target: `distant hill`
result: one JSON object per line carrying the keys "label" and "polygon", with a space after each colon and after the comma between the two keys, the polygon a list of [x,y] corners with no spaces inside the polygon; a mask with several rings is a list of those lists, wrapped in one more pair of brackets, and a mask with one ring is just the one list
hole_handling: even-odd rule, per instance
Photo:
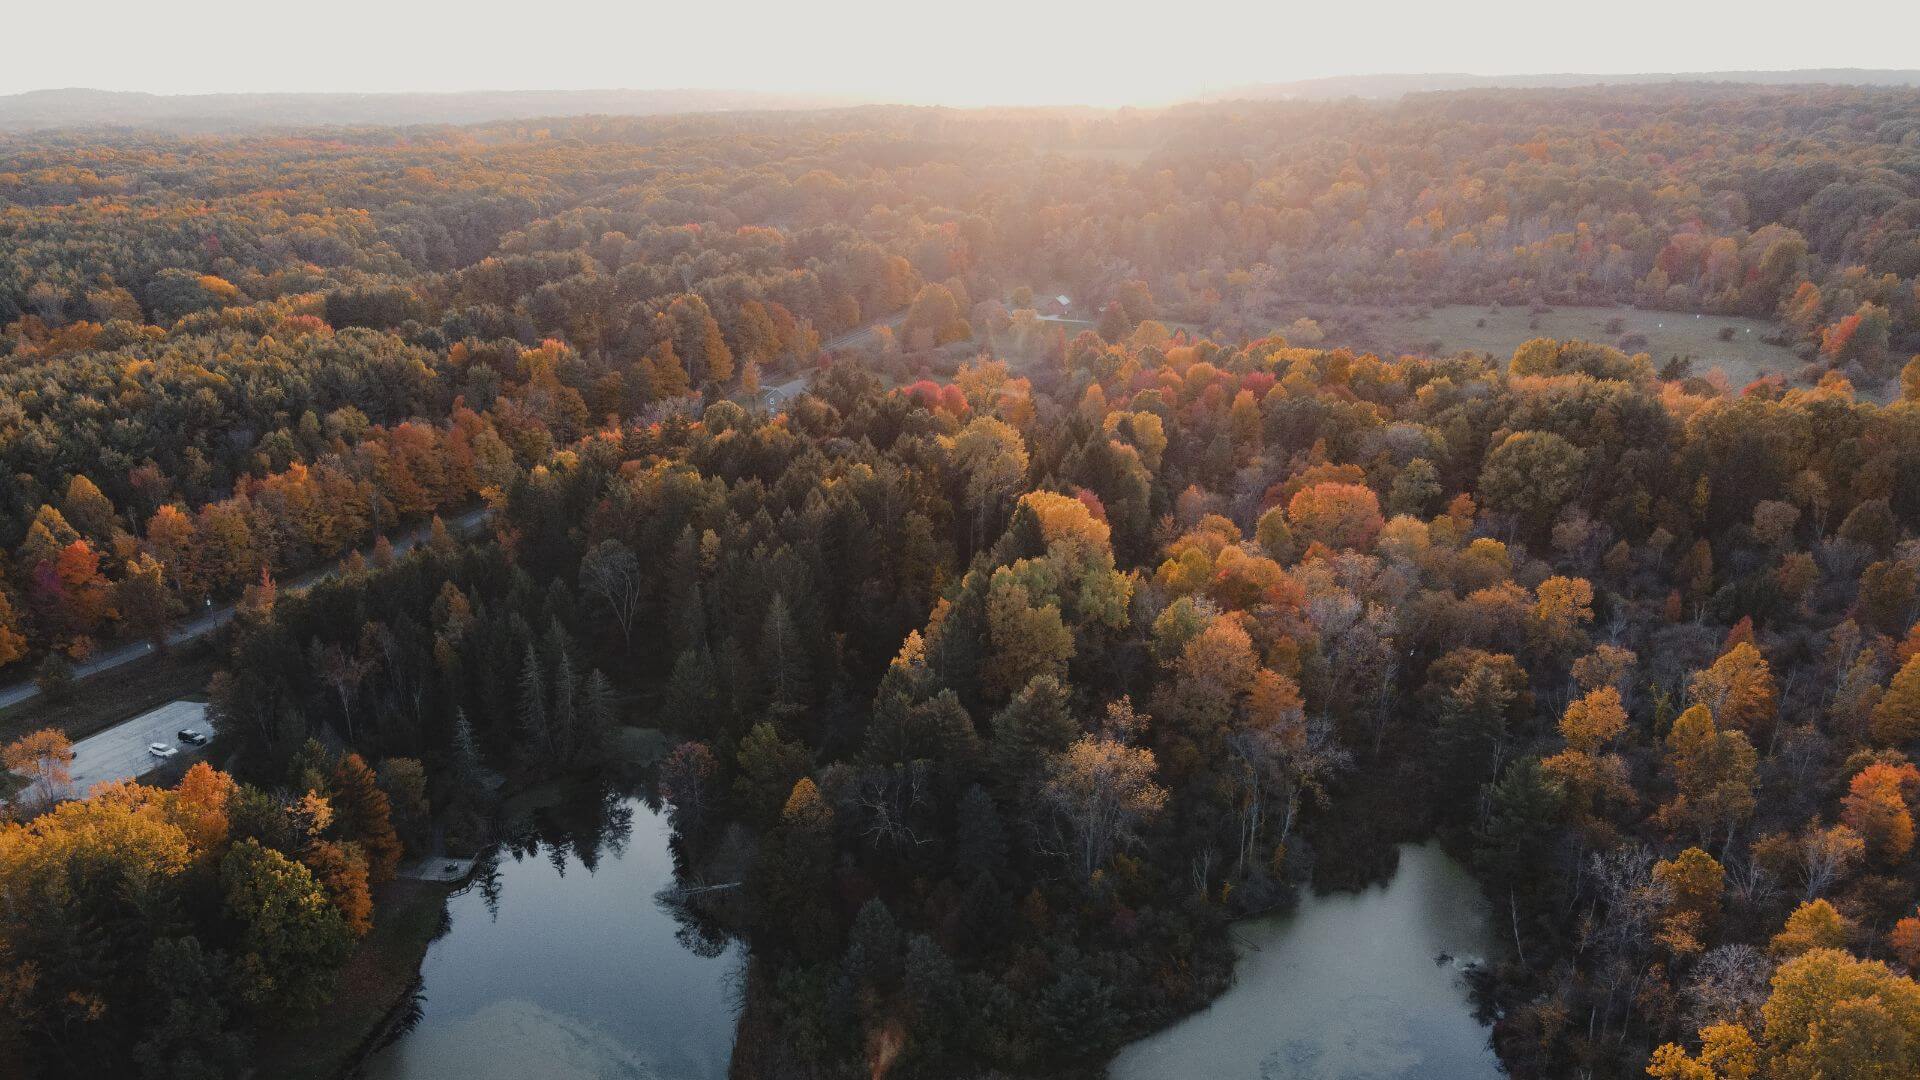
{"label": "distant hill", "polygon": [[552,116],[631,115],[824,108],[861,103],[848,98],[718,90],[623,90],[354,94],[304,93],[163,95],[75,88],[37,91],[0,96],[0,131],[98,127],[150,127],[192,131],[220,131],[249,128],[354,125],[462,124]]}
{"label": "distant hill", "polygon": [[1786,85],[1824,84],[1870,86],[1920,86],[1920,70],[1830,69],[1803,69],[1784,71],[1735,71],[1680,73],[1605,74],[1570,73],[1504,76],[1486,76],[1463,73],[1426,73],[1341,76],[1276,83],[1249,84],[1203,95],[1199,101],[1266,99],[1329,100],[1349,98],[1390,99],[1413,93],[1490,88],[1566,88],[1602,85],[1643,85],[1679,82],[1699,82]]}
{"label": "distant hill", "polygon": [[[371,125],[468,124],[507,120],[594,115],[634,116],[717,112],[827,109],[880,103],[874,100],[842,96],[689,89],[546,91],[482,91],[435,93],[232,93],[175,95],[69,88],[0,95],[0,133],[71,128],[153,128],[182,132],[229,132],[249,129]],[[1485,76],[1462,73],[1419,73],[1340,76],[1287,82],[1248,84],[1202,95],[1193,101],[1392,99],[1415,93],[1488,88],[1566,88],[1602,85],[1644,85],[1680,82],[1775,85],[1825,84],[1871,86],[1920,86],[1920,70],[1805,69],[1801,70],[1634,74],[1556,74]]]}

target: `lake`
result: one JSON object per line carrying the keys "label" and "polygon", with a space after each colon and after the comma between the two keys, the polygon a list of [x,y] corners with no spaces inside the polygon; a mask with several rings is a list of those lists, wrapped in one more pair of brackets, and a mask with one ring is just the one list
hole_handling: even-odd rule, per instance
{"label": "lake", "polygon": [[448,930],[429,947],[422,969],[423,1000],[417,1024],[367,1063],[369,1080],[588,1080],[725,1080],[737,1021],[734,988],[742,965],[739,946],[689,948],[680,922],[654,899],[656,892],[675,883],[668,818],[637,798],[610,795],[537,812],[517,827],[474,886],[448,901]]}
{"label": "lake", "polygon": [[1111,1064],[1113,1080],[1184,1080],[1201,1077],[1229,1080],[1480,1080],[1504,1075],[1473,1012],[1464,976],[1467,965],[1493,955],[1499,946],[1487,905],[1471,877],[1436,845],[1402,845],[1397,870],[1390,882],[1355,893],[1304,896],[1294,912],[1236,923],[1232,930],[1239,954],[1233,986],[1209,1007],[1125,1049]]}

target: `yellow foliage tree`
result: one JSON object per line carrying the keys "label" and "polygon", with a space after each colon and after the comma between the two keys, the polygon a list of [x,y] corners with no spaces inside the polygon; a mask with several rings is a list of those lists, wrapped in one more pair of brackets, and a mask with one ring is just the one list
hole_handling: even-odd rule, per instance
{"label": "yellow foliage tree", "polygon": [[1770,666],[1751,642],[1741,641],[1729,649],[1708,668],[1695,674],[1689,688],[1691,699],[1711,709],[1716,724],[1722,728],[1737,728],[1753,736],[1764,736],[1774,722],[1776,692]]}
{"label": "yellow foliage tree", "polygon": [[1589,753],[1595,753],[1625,730],[1627,717],[1619,692],[1611,685],[1603,685],[1569,704],[1560,722],[1560,732],[1570,748]]}
{"label": "yellow foliage tree", "polygon": [[1904,744],[1920,736],[1920,653],[1907,660],[1894,677],[1872,713],[1871,734],[1876,741],[1884,745]]}
{"label": "yellow foliage tree", "polygon": [[1790,958],[1818,948],[1835,949],[1845,947],[1853,925],[1824,899],[1816,899],[1799,905],[1789,916],[1781,932],[1775,935],[1769,943],[1769,951],[1779,957]]}
{"label": "yellow foliage tree", "polygon": [[66,795],[71,781],[70,767],[74,759],[71,743],[63,732],[49,728],[27,734],[7,745],[0,753],[0,762],[10,771],[26,779],[28,784],[20,797],[25,804],[34,807],[43,807]]}

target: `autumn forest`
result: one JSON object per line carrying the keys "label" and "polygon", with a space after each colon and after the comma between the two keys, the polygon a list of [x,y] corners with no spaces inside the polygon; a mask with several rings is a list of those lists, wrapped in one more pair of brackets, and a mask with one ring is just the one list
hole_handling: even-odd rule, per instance
{"label": "autumn forest", "polygon": [[[683,934],[742,955],[732,1077],[1099,1077],[1122,1047],[1204,1008],[1235,982],[1236,923],[1390,880],[1404,844],[1432,844],[1472,876],[1493,942],[1461,980],[1493,1061],[1515,1078],[1821,1080],[1920,1076],[1920,90],[1678,84],[1414,94],[1394,102],[1236,102],[1139,111],[860,109],[196,134],[125,129],[0,135],[0,680],[50,707],[114,676],[96,665],[124,649],[194,670],[212,741],[184,767],[71,791],[72,747],[108,718],[0,711],[14,785],[0,836],[0,1076],[219,1079],[373,1046],[439,927],[440,901],[408,868],[512,847],[514,815],[547,792],[625,784],[667,817]],[[1760,322],[1793,366],[1756,375],[1717,354],[1654,354],[1630,332],[1485,350],[1370,351],[1369,321],[1447,307]]]}

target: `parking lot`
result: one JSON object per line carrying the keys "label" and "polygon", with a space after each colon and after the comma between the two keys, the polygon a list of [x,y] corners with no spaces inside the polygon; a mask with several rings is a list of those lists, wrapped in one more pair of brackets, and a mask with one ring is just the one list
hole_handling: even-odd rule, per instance
{"label": "parking lot", "polygon": [[74,744],[75,758],[71,768],[72,778],[71,795],[83,797],[95,783],[139,776],[162,762],[148,753],[147,745],[158,742],[187,753],[196,748],[178,741],[177,731],[190,728],[210,736],[211,730],[206,721],[207,706],[204,702],[174,701]]}

